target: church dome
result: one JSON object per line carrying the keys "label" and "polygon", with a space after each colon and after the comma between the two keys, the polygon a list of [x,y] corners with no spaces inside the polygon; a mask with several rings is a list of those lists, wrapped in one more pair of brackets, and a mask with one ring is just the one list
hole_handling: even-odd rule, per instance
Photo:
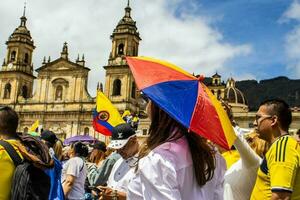
{"label": "church dome", "polygon": [[235,87],[235,82],[231,77],[227,82],[226,87],[224,93],[224,99],[228,101],[230,103],[238,104],[242,104],[247,105],[248,103],[244,95],[240,90]]}
{"label": "church dome", "polygon": [[128,1],[127,7],[125,7],[125,14],[123,18],[119,21],[116,27],[113,32],[112,36],[118,34],[128,34],[136,35],[141,41],[139,34],[138,29],[137,31],[136,23],[131,17],[131,9]]}
{"label": "church dome", "polygon": [[32,46],[34,46],[34,42],[33,41],[29,30],[27,29],[26,24],[26,20],[27,20],[25,16],[23,16],[19,19],[21,19],[21,23],[19,27],[16,28],[9,38],[7,42],[8,43],[15,42],[19,42],[26,43]]}

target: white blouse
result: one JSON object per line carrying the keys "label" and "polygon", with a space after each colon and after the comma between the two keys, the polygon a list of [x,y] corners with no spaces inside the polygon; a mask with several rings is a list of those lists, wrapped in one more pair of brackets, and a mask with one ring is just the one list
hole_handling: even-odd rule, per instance
{"label": "white blouse", "polygon": [[139,168],[136,175],[129,183],[127,197],[130,200],[138,200],[142,199],[149,200],[197,200],[216,200],[223,199],[223,187],[224,175],[226,168],[225,161],[218,152],[216,155],[216,167],[213,178],[202,187],[198,186],[194,172],[193,163],[189,149],[188,143],[185,137],[182,137],[175,141],[165,143],[157,147],[146,156],[139,161]]}
{"label": "white blouse", "polygon": [[127,187],[129,182],[132,178],[134,176],[134,172],[136,161],[137,163],[137,159],[138,158],[134,157],[129,158],[126,160],[121,157],[117,161],[114,165],[111,172],[107,182],[107,186],[115,190],[118,190],[123,192],[127,192]]}
{"label": "white blouse", "polygon": [[239,153],[241,158],[228,169],[225,174],[224,196],[224,200],[233,200],[250,199],[251,193],[253,189],[256,179],[257,175],[257,171],[259,167],[262,160],[249,145],[245,139],[244,139],[242,134],[235,128],[236,133],[238,137],[234,143],[234,147],[235,146]]}

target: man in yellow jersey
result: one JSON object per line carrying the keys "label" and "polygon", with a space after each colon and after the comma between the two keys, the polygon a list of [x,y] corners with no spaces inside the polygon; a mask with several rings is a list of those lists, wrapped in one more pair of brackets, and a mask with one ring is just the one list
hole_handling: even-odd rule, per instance
{"label": "man in yellow jersey", "polygon": [[254,123],[260,138],[264,139],[270,144],[270,148],[266,154],[259,169],[258,170],[256,182],[251,196],[251,200],[267,200],[271,199],[273,200],[282,199],[286,200],[293,199],[300,199],[300,147],[296,140],[287,133],[292,120],[291,112],[287,103],[278,99],[264,101],[261,104],[257,113]]}
{"label": "man in yellow jersey", "polygon": [[[13,146],[19,153],[18,147],[20,144],[18,140],[17,139],[17,134],[16,132],[18,124],[18,116],[16,112],[12,109],[9,107],[0,107],[0,140],[4,140],[8,142],[13,145]],[[3,200],[9,200],[10,198],[10,192],[15,166],[12,160],[8,154],[2,146],[0,144],[0,199]]]}

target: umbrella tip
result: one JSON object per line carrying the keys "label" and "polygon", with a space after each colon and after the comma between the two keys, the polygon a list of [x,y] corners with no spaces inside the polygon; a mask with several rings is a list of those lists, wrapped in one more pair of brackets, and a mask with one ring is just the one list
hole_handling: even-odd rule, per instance
{"label": "umbrella tip", "polygon": [[198,81],[203,82],[204,78],[205,79],[204,75],[199,75],[198,77]]}

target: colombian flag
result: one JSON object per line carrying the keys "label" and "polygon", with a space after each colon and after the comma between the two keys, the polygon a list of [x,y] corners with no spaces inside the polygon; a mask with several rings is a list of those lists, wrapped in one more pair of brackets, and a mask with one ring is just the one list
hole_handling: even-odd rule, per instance
{"label": "colombian flag", "polygon": [[29,132],[35,132],[36,130],[39,126],[39,120],[36,120],[32,125],[29,130]]}
{"label": "colombian flag", "polygon": [[168,62],[146,57],[125,57],[139,89],[157,105],[167,113],[175,120],[179,122],[189,130],[194,132],[202,136],[226,149],[230,149],[236,138],[233,128],[227,115],[221,104],[217,99],[205,85],[202,81],[203,77],[198,78],[178,67]]}
{"label": "colombian flag", "polygon": [[111,136],[113,127],[117,126],[118,124],[125,123],[124,121],[121,117],[118,111],[113,105],[110,101],[101,91],[97,91],[96,104],[96,109],[93,110],[93,124],[94,130],[102,134],[107,136]]}

